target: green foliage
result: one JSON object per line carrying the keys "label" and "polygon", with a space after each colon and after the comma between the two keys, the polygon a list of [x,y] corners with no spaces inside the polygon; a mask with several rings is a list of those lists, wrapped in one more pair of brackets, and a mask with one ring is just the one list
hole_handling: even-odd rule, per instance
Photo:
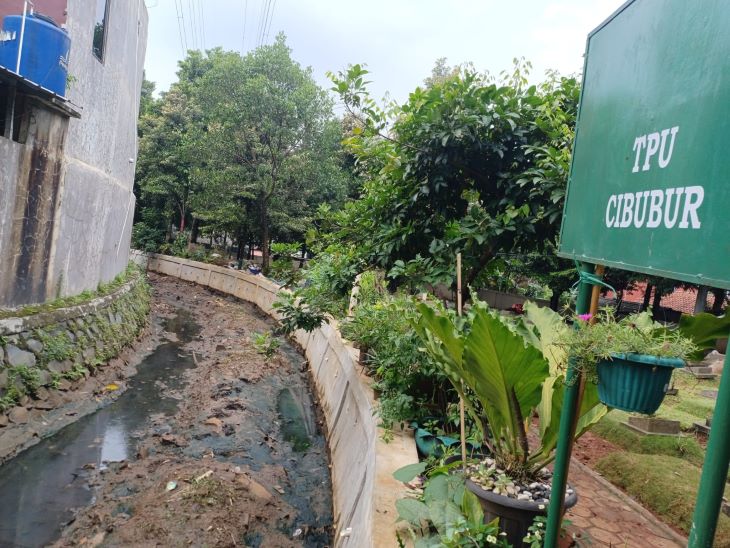
{"label": "green foliage", "polygon": [[135,232],[135,245],[148,249],[159,246],[173,223],[183,232],[188,225],[203,229],[208,234],[227,234],[241,246],[245,243],[257,244],[263,252],[264,270],[269,268],[269,241],[295,239],[303,236],[318,205],[326,202],[339,209],[351,185],[345,157],[341,147],[342,125],[333,117],[331,100],[315,83],[311,72],[294,61],[282,34],[273,43],[261,46],[245,55],[216,48],[204,52],[192,51],[179,63],[178,80],[159,100],[145,100],[140,111],[139,131],[141,136],[135,190],[140,202],[135,222],[146,225]]}
{"label": "green foliage", "polygon": [[350,115],[358,120],[345,144],[354,157],[356,170],[364,180],[361,197],[332,219],[332,238],[357,245],[369,263],[388,270],[397,282],[409,282],[409,275],[419,274],[421,284],[445,280],[444,272],[453,271],[454,255],[462,252],[466,282],[470,285],[499,250],[540,249],[555,239],[561,218],[579,90],[577,79],[552,75],[540,86],[527,86],[526,77],[529,64],[516,62],[514,74],[504,75],[499,81],[464,68],[446,77],[432,79],[426,89],[416,88],[404,105],[378,106],[367,91],[367,71],[359,64],[338,75],[329,74]]}
{"label": "green foliage", "polygon": [[293,293],[281,292],[274,306],[282,315],[281,323],[284,332],[289,333],[301,328],[308,332],[317,328],[326,318],[327,313],[339,319],[346,313],[350,294],[354,281],[362,266],[362,262],[351,250],[338,246],[330,246],[315,259],[309,262],[307,269],[302,272],[303,282]]}
{"label": "green foliage", "polygon": [[17,366],[8,369],[8,382],[12,383],[17,379],[21,382],[24,387],[24,393],[34,396],[41,385],[40,380],[40,373],[38,369],[34,367]]}
{"label": "green foliage", "polygon": [[111,282],[99,284],[96,291],[86,290],[77,295],[59,298],[49,302],[39,305],[30,305],[18,309],[6,310],[0,310],[0,319],[15,317],[25,317],[55,310],[83,304],[92,299],[109,295],[134,278],[140,275],[140,269],[135,264],[130,262],[126,269],[119,274]]}
{"label": "green foliage", "polygon": [[278,349],[281,345],[281,341],[268,332],[258,333],[254,334],[253,341],[254,346],[259,354],[263,355],[268,359],[272,358],[276,353]]}
{"label": "green foliage", "polygon": [[547,518],[541,515],[537,515],[528,530],[528,533],[523,540],[530,548],[543,548],[543,543]]}
{"label": "green foliage", "polygon": [[605,308],[600,311],[596,323],[591,325],[586,318],[575,318],[575,330],[564,335],[559,343],[576,359],[576,363],[590,381],[597,382],[596,366],[599,361],[609,359],[615,354],[634,353],[685,360],[697,350],[696,345],[679,330],[669,330],[662,325],[652,321],[648,313],[633,314],[617,322],[612,308]]}
{"label": "green foliage", "polygon": [[187,258],[188,254],[189,234],[184,232],[179,232],[171,244],[165,244],[161,246],[161,251],[166,254],[180,257]]}
{"label": "green foliage", "polygon": [[68,371],[67,371],[62,374],[63,378],[67,379],[71,381],[75,381],[85,377],[89,375],[89,371],[84,365],[77,363]]}
{"label": "green foliage", "polygon": [[299,329],[310,332],[319,327],[326,319],[326,315],[318,311],[314,310],[305,302],[288,292],[279,292],[278,299],[273,306],[281,316],[280,321],[281,330],[283,333],[290,334]]}
{"label": "green foliage", "polygon": [[340,329],[344,337],[353,341],[359,346],[370,375],[375,379],[374,387],[380,392],[378,410],[382,426],[389,430],[396,423],[414,419],[422,419],[430,415],[442,415],[446,413],[445,405],[456,396],[449,389],[449,384],[429,356],[420,351],[421,341],[410,325],[417,316],[416,303],[409,296],[384,294],[379,300],[372,301],[365,290],[364,297],[355,309],[352,317],[341,323]]}
{"label": "green foliage", "polygon": [[704,352],[715,347],[718,339],[727,337],[730,332],[730,311],[726,310],[723,316],[718,317],[708,313],[702,313],[694,315],[683,314],[680,319],[679,327],[679,331],[682,335],[691,339],[695,344],[697,348],[689,357],[692,359],[702,359]]}
{"label": "green foliage", "polygon": [[69,337],[67,333],[63,331],[55,334],[48,333],[42,330],[38,330],[36,334],[38,338],[43,345],[43,350],[40,361],[43,363],[47,363],[52,360],[63,361],[72,357],[75,352],[75,344]]}
{"label": "green foliage", "polygon": [[[0,412],[5,412],[17,404],[20,399],[25,393],[13,383],[9,383],[8,387],[0,399]],[[9,377],[10,380],[10,374]]]}
{"label": "green foliage", "polygon": [[[464,400],[468,411],[485,437],[488,422],[489,436],[484,442],[501,468],[511,478],[517,480],[532,479],[553,458],[562,403],[565,364],[560,362],[565,358],[555,353],[555,342],[564,327],[555,314],[546,309],[535,308],[530,325],[521,320],[515,322],[491,310],[483,303],[476,301],[464,317],[458,317],[451,311],[425,303],[418,304],[419,317],[412,323],[427,352],[452,383],[454,388]],[[580,412],[576,436],[580,435],[607,412],[594,393],[587,391]],[[527,440],[527,428],[535,412],[540,418],[540,443],[531,450]]]}
{"label": "green foliage", "polygon": [[291,287],[296,285],[302,278],[302,272],[294,263],[295,256],[301,249],[301,244],[276,242],[271,245],[271,250],[274,256],[274,259],[268,274],[269,277],[280,283],[285,287]]}
{"label": "green foliage", "polygon": [[139,221],[132,227],[132,248],[151,253],[158,252],[163,244],[166,234],[164,227],[155,226],[151,226],[143,221]]}
{"label": "green foliage", "polygon": [[455,475],[435,475],[428,479],[424,486],[423,495],[419,498],[404,498],[396,501],[396,509],[398,513],[398,521],[405,521],[409,526],[408,533],[417,548],[436,547],[454,548],[459,547],[505,547],[509,546],[500,534],[497,519],[485,524],[482,508],[476,496],[465,488],[463,477]]}

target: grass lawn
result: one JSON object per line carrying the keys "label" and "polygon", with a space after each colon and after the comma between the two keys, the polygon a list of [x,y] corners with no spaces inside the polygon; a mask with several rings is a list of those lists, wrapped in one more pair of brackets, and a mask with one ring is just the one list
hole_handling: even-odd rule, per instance
{"label": "grass lawn", "polygon": [[[592,428],[593,433],[611,442],[624,450],[607,454],[597,462],[595,468],[607,479],[624,490],[668,523],[688,533],[690,528],[705,450],[694,435],[688,434],[682,437],[641,435],[620,424],[627,421],[629,413],[614,409]],[[689,432],[694,422],[703,422],[714,410],[715,400],[701,395],[702,390],[717,390],[720,378],[713,380],[699,380],[688,374],[675,372],[673,376],[674,385],[678,392],[677,396],[667,396],[655,416],[679,421],[682,429]],[[730,518],[721,513],[714,546],[730,547]],[[726,495],[730,495],[730,487],[726,487]]]}
{"label": "grass lawn", "polygon": [[[597,469],[607,479],[624,490],[667,522],[679,528],[688,534],[691,526],[691,520],[700,477],[700,469],[683,459],[662,455],[649,455],[624,452],[613,452],[597,462]],[[721,512],[714,547],[730,547],[730,519]],[[726,487],[726,496],[730,492]]]}

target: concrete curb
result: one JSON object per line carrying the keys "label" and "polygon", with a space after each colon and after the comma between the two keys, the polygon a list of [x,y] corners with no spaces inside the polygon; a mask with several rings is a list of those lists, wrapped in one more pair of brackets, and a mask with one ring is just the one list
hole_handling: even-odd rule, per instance
{"label": "concrete curb", "polygon": [[[392,477],[392,472],[405,465],[418,462],[415,440],[410,432],[395,432],[394,439],[386,445],[374,415],[375,398],[368,379],[358,371],[359,351],[343,340],[335,322],[331,321],[310,333],[299,330],[293,336],[305,352],[328,428],[328,442],[331,458],[335,531],[334,546],[339,547],[383,547],[396,545],[395,501],[405,495],[406,487]],[[190,281],[253,303],[269,315],[277,319],[277,313],[272,306],[281,287],[264,277],[231,269],[164,255],[150,254],[147,258],[148,270]],[[134,259],[138,264],[143,262],[138,253]]]}

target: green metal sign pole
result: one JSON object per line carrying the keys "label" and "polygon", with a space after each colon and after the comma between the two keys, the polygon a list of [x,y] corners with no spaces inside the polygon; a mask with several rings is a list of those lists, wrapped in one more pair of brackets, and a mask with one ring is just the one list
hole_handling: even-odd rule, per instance
{"label": "green metal sign pole", "polygon": [[730,353],[726,353],[723,371],[712,421],[710,435],[707,447],[688,543],[688,548],[710,548],[713,543],[725,486],[730,458]]}
{"label": "green metal sign pole", "polygon": [[[579,412],[580,372],[576,369],[574,361],[570,358],[566,376],[565,391],[560,420],[560,424],[547,520],[544,548],[555,548],[559,537],[568,472],[572,449],[572,442],[576,425],[576,418]],[[593,285],[581,280],[576,305],[576,314],[586,314],[589,310]],[[593,273],[594,265],[586,263],[581,263],[581,270],[588,273]]]}

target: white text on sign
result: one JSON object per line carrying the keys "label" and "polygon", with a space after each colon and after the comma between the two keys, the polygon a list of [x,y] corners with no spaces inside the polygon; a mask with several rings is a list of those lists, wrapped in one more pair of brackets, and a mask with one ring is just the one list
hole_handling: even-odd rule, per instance
{"label": "white text on sign", "polygon": [[[605,212],[605,225],[610,228],[661,228],[700,229],[701,225],[698,211],[704,199],[704,188],[700,186],[679,187],[613,194],[608,199]],[[650,170],[655,160],[659,168],[664,169],[670,164],[674,148],[675,138],[679,130],[679,125],[674,127],[636,137],[633,146],[635,161],[632,169],[633,173]]]}

